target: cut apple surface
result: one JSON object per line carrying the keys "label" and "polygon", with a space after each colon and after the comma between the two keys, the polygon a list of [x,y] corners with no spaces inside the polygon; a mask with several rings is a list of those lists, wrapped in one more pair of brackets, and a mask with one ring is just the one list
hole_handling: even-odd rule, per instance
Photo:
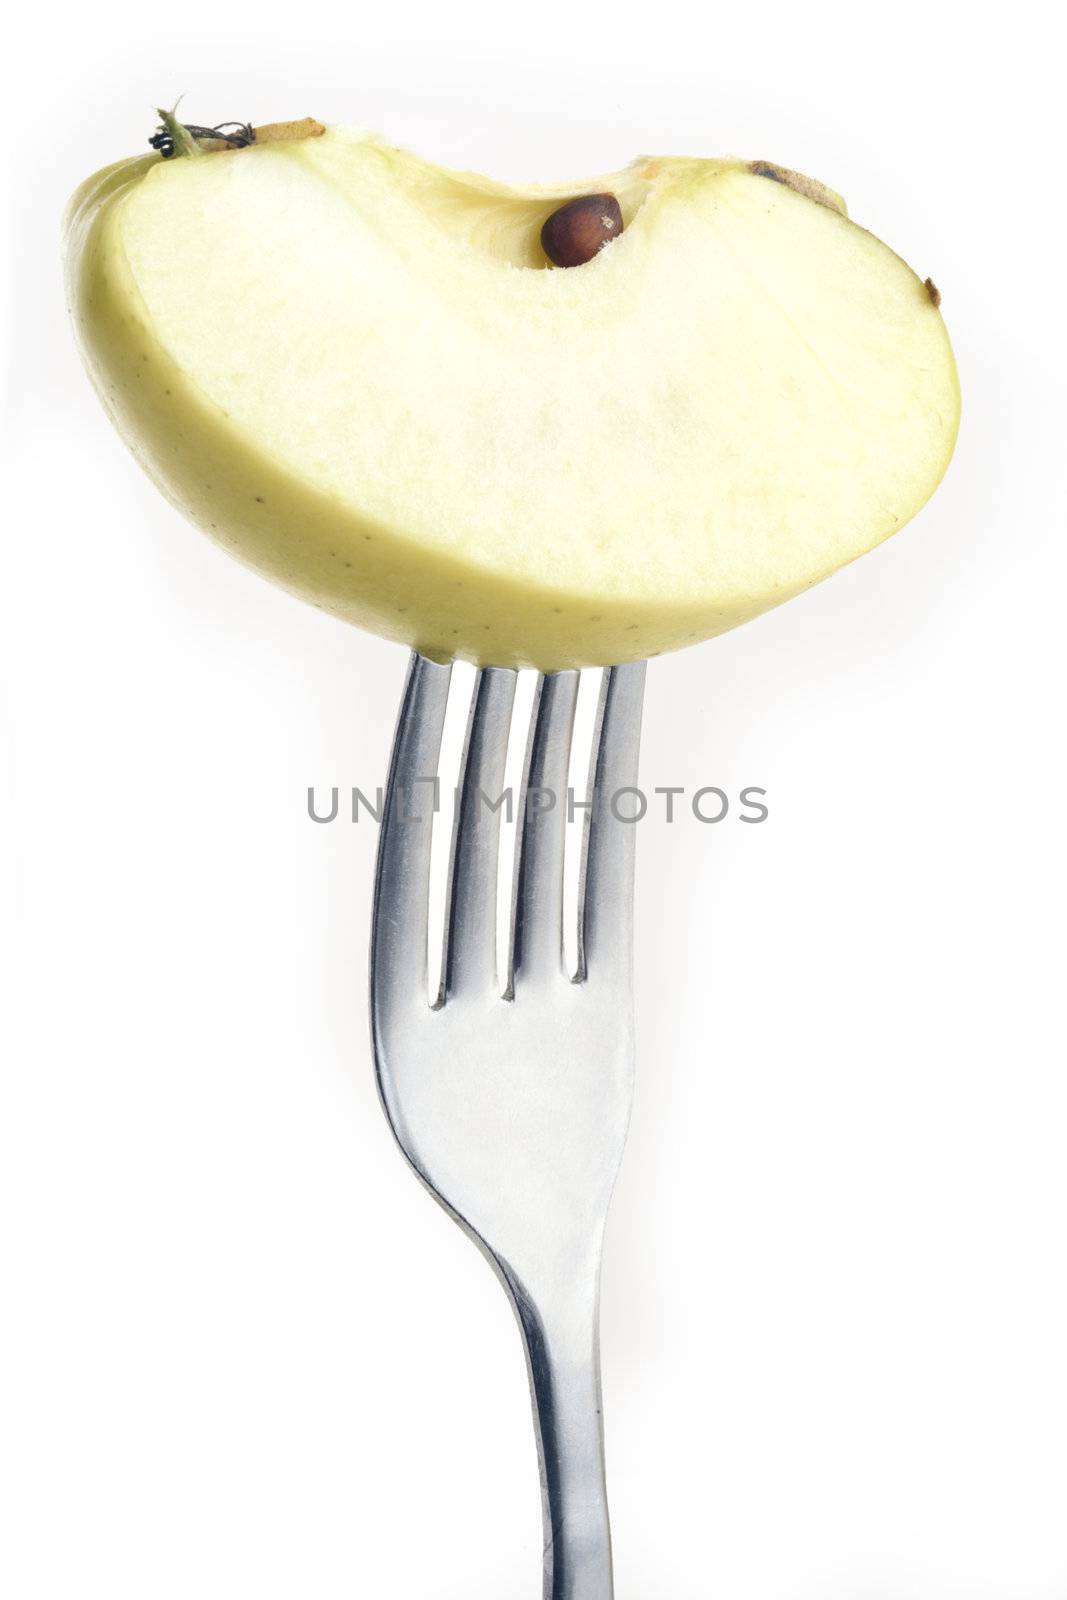
{"label": "cut apple surface", "polygon": [[[254,568],[334,614],[434,655],[546,669],[638,659],[722,632],[796,594],[885,539],[917,512],[938,484],[953,450],[960,408],[954,360],[934,293],[887,247],[848,219],[829,190],[765,162],[646,158],[611,176],[525,190],[439,168],[356,131],[306,123],[305,132],[190,158],[139,157],[105,170],[79,190],[68,217],[67,264],[75,326],[90,373],[117,428],[164,493],[186,516]],[[581,266],[552,268],[540,244],[547,218],[581,195],[615,196],[624,228]]]}

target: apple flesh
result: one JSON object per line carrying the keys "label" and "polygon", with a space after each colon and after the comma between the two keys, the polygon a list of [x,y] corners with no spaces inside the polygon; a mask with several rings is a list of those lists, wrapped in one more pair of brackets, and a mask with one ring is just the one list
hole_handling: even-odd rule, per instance
{"label": "apple flesh", "polygon": [[[116,427],[162,491],[190,519],[249,565],[331,613],[437,656],[551,669],[648,657],[724,631],[800,592],[904,526],[936,488],[954,448],[960,404],[953,355],[935,297],[898,255],[848,219],[830,190],[762,161],[647,158],[610,177],[522,189],[439,168],[356,131],[307,123],[300,133],[189,159],[133,158],[96,175],[76,194],[67,220],[66,259],[75,330],[90,374]],[[617,197],[625,229],[583,266],[554,270],[540,247],[545,220],[571,197],[592,193]]]}

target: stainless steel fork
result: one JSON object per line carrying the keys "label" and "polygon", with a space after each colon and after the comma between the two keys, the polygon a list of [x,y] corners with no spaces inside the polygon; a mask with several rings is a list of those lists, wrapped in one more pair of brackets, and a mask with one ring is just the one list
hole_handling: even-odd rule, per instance
{"label": "stainless steel fork", "polygon": [[645,664],[609,668],[604,675],[590,769],[592,808],[585,813],[577,976],[566,971],[563,950],[563,870],[568,766],[579,673],[563,672],[540,678],[528,742],[519,817],[507,984],[497,981],[496,914],[500,809],[516,673],[490,667],[479,672],[473,693],[462,762],[448,882],[444,968],[437,1004],[429,1002],[427,934],[433,796],[451,668],[412,656],[399,714],[380,834],[371,953],[371,1009],[376,1071],[384,1109],[402,1151],[423,1183],[483,1251],[508,1293],[522,1333],[533,1400],[543,1499],[545,1600],[612,1600],[612,1563],[605,1479],[598,1336],[599,1278],[603,1232],[631,1109],[633,1069],[631,973],[634,828],[619,793],[635,785]]}

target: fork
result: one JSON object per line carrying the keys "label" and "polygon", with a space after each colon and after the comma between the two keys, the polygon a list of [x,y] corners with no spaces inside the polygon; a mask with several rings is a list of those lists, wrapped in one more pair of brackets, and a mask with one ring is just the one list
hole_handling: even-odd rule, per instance
{"label": "fork", "polygon": [[507,1292],[521,1330],[533,1403],[542,1495],[544,1600],[612,1600],[613,1576],[604,1459],[598,1328],[600,1262],[605,1221],[628,1125],[633,1085],[632,916],[634,830],[618,800],[636,781],[645,663],[605,669],[593,742],[579,890],[578,972],[572,977],[563,958],[563,877],[567,778],[579,672],[565,671],[539,677],[527,744],[520,804],[506,984],[498,982],[496,939],[500,805],[517,676],[511,669],[484,667],[475,678],[463,752],[448,877],[443,972],[435,1004],[430,1003],[427,947],[430,856],[436,778],[451,669],[413,654],[400,707],[381,822],[371,937],[371,1023],[377,1079],[383,1107],[401,1151],[430,1192],[483,1251]]}

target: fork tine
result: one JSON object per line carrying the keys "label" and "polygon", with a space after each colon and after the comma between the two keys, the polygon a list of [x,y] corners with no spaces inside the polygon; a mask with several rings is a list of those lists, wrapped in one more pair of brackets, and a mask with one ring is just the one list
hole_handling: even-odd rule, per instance
{"label": "fork tine", "polygon": [[445,994],[449,996],[466,991],[491,993],[497,990],[496,955],[496,916],[500,807],[516,679],[512,669],[488,668],[480,670],[472,699],[460,774],[459,795],[450,857],[445,938]]}
{"label": "fork tine", "polygon": [[566,824],[566,785],[579,675],[575,670],[540,677],[527,749],[520,807],[512,920],[512,952],[509,991],[528,977],[559,975],[563,965],[562,918]]}
{"label": "fork tine", "polygon": [[427,967],[428,897],[434,790],[424,779],[435,782],[452,666],[439,665],[414,652],[410,661],[399,710],[379,836],[371,939],[373,987],[377,993],[384,986],[402,1003],[412,1000],[428,1003]]}
{"label": "fork tine", "polygon": [[612,799],[621,790],[636,784],[646,663],[637,662],[605,670],[592,755],[589,787],[595,805],[586,815],[579,897],[578,978],[584,980],[589,970],[600,971],[609,966],[620,979],[628,982],[632,963],[632,915],[635,824],[619,821],[612,808]]}

